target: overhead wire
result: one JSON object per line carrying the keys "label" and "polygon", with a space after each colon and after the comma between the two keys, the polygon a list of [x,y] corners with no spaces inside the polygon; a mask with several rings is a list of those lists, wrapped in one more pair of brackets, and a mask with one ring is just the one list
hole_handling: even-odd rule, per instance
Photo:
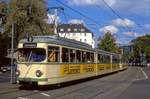
{"label": "overhead wire", "polygon": [[[118,17],[123,20],[125,19],[115,11],[105,0],[102,0],[107,7]],[[127,23],[123,21],[125,26],[126,26],[131,33],[132,30],[134,29],[132,29],[126,24]],[[143,30],[143,26],[140,24],[136,23],[137,26]]]}
{"label": "overhead wire", "polygon": [[81,12],[77,10],[76,10],[62,2],[58,0],[56,0],[56,1],[64,6],[77,13],[85,18],[99,26],[101,26],[101,24],[97,22],[97,21],[90,17],[89,17]]}
{"label": "overhead wire", "polygon": [[117,13],[105,0],[102,0],[105,5],[118,17],[123,20],[123,23],[130,32],[131,32],[131,28],[125,23],[127,22],[124,22],[124,18]]}

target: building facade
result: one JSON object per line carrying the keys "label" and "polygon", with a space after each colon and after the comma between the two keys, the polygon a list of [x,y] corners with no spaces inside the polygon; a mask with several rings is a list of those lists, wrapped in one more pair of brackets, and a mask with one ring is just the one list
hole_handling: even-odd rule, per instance
{"label": "building facade", "polygon": [[65,37],[71,39],[77,40],[78,41],[83,42],[89,44],[93,49],[95,46],[95,44],[93,32],[92,32],[88,29],[82,24],[61,24],[59,25],[58,25],[57,29],[57,33],[58,33],[60,37]]}

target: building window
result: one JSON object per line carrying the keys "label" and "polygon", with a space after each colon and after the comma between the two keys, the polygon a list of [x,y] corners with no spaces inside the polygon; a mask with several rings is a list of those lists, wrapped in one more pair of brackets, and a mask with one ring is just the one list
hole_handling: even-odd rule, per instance
{"label": "building window", "polygon": [[62,32],[65,30],[62,28],[59,30]]}
{"label": "building window", "polygon": [[66,30],[69,32],[72,30],[69,28]]}
{"label": "building window", "polygon": [[76,27],[74,30],[75,31],[77,31]]}
{"label": "building window", "polygon": [[82,39],[79,40],[82,42]]}
{"label": "building window", "polygon": [[84,32],[86,30],[82,28],[81,31],[82,32]]}
{"label": "building window", "polygon": [[86,36],[86,33],[83,34]]}
{"label": "building window", "polygon": [[73,36],[76,36],[76,33],[73,33]]}
{"label": "building window", "polygon": [[72,33],[70,33],[70,36],[72,36]]}
{"label": "building window", "polygon": [[70,33],[67,33],[67,36],[70,36]]}

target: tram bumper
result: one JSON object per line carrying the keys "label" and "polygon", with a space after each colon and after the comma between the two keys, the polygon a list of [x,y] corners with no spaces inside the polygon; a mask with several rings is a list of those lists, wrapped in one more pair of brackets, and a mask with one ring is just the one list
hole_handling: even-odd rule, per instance
{"label": "tram bumper", "polygon": [[22,85],[27,84],[32,85],[36,85],[34,84],[39,85],[45,85],[47,83],[48,79],[46,78],[17,78],[18,83]]}

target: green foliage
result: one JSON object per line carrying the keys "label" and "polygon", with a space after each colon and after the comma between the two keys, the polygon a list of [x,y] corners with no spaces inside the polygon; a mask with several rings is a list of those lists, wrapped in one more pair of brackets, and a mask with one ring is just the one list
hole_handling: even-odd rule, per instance
{"label": "green foliage", "polygon": [[7,61],[5,57],[7,54],[7,49],[9,45],[9,38],[8,37],[4,37],[4,36],[0,34],[0,66],[2,66],[7,63],[5,62]]}
{"label": "green foliage", "polygon": [[133,48],[134,46],[134,57],[137,57],[141,54],[139,53],[145,54],[145,55],[150,57],[150,35],[147,35],[139,37],[131,42],[135,43],[134,44]]}
{"label": "green foliage", "polygon": [[119,48],[117,47],[116,40],[112,34],[108,32],[102,37],[102,38],[99,43],[98,45],[99,49],[111,52],[116,52],[114,53],[119,52]]}
{"label": "green foliage", "polygon": [[26,33],[28,33],[31,35],[50,35],[52,34],[48,24],[47,25],[44,19],[47,18],[47,14],[45,2],[44,1],[46,0],[8,0],[10,1],[6,3],[6,0],[2,0],[5,2],[1,2],[0,0],[0,17],[3,16],[5,16],[6,20],[4,21],[7,21],[3,24],[4,28],[5,29],[3,34],[0,33],[0,60],[1,60],[0,64],[5,60],[4,58],[7,54],[7,49],[10,48],[10,37],[12,29],[12,24],[15,23],[15,47],[17,46],[17,42],[22,38],[25,37]]}
{"label": "green foliage", "polygon": [[11,29],[12,23],[15,23],[16,30],[15,28],[16,36],[16,38],[20,39],[21,38],[25,36],[27,32],[28,33],[31,35],[45,35],[50,34],[48,35],[52,34],[49,32],[49,28],[45,21],[44,20],[47,16],[46,6],[45,5],[44,0],[11,0],[9,4],[9,8],[10,12],[8,15],[7,22],[5,26],[6,31],[4,32],[9,33],[11,32]]}
{"label": "green foliage", "polygon": [[[8,37],[4,37],[6,36],[4,34],[3,36],[1,32],[3,31],[0,31],[0,61],[1,59],[0,65],[3,61],[3,58],[6,56],[7,52],[8,41]],[[7,7],[6,3],[4,2],[0,2],[0,18],[2,18],[2,22],[0,24],[0,28],[3,28],[3,26],[5,22],[3,21],[5,21],[4,18],[6,18],[6,14],[5,11]]]}

